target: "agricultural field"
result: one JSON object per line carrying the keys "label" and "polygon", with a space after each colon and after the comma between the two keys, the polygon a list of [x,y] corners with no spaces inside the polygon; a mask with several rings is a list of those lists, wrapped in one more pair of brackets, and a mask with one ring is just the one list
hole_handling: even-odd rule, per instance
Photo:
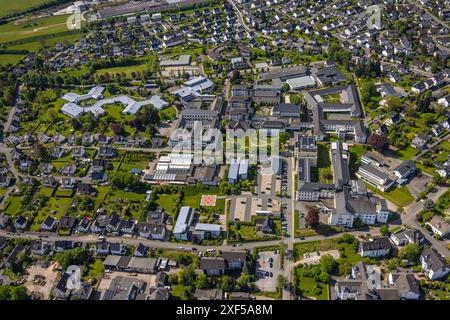
{"label": "agricultural field", "polygon": [[12,21],[2,25],[0,25],[0,44],[4,44],[7,50],[27,50],[31,52],[37,52],[40,48],[59,42],[64,43],[79,39],[81,35],[79,31],[72,31],[67,28],[66,22],[69,15],[61,15],[57,16],[51,16],[39,18],[33,18],[22,20]]}
{"label": "agricultural field", "polygon": [[15,54],[0,54],[0,65],[7,65],[9,64],[14,65],[18,63],[24,56],[25,55]]}
{"label": "agricultural field", "polygon": [[22,0],[18,1],[4,0],[0,0],[0,18],[14,14],[17,14],[25,11],[39,6],[45,4],[52,2],[56,2],[53,0]]}

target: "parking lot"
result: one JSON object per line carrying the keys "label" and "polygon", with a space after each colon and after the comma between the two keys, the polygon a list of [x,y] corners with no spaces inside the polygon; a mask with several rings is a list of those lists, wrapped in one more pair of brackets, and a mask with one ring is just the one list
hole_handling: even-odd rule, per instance
{"label": "parking lot", "polygon": [[418,197],[419,194],[425,190],[428,183],[432,182],[432,178],[428,177],[429,176],[422,175],[421,177],[415,176],[407,185],[407,187],[414,197]]}
{"label": "parking lot", "polygon": [[283,193],[288,191],[288,184],[287,173],[288,167],[286,162],[284,161],[282,162],[281,179],[281,192]]}
{"label": "parking lot", "polygon": [[275,251],[269,251],[259,252],[258,257],[256,263],[257,277],[256,284],[257,288],[262,291],[266,291],[272,292],[277,290],[277,280],[278,276],[281,272],[280,267],[280,254],[278,249],[276,254]]}

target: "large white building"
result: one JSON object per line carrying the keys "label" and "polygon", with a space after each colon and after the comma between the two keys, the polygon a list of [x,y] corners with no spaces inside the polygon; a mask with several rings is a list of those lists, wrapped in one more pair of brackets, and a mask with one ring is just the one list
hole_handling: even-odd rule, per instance
{"label": "large white building", "polygon": [[173,230],[173,234],[175,239],[177,240],[188,241],[190,236],[190,234],[189,229],[192,224],[194,216],[194,211],[191,207],[187,206],[183,206],[180,210],[177,219],[176,223]]}
{"label": "large white building", "polygon": [[[124,95],[103,99],[103,95],[104,87],[96,86],[90,90],[86,95],[81,95],[71,92],[65,94],[62,98],[68,102],[61,107],[60,111],[70,117],[76,118],[88,113],[92,113],[96,117],[105,113],[103,106],[112,104],[116,104],[120,103],[126,106],[122,112],[124,114],[135,115],[143,106],[150,105],[154,106],[156,109],[160,110],[168,106],[169,104],[158,96],[154,95],[149,99],[141,101],[137,101],[129,96]],[[90,106],[82,106],[78,104],[85,100],[98,100]]]}

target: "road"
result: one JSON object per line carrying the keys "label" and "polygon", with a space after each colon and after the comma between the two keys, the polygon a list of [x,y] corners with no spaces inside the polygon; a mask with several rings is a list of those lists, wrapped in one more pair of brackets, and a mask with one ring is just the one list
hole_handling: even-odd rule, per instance
{"label": "road", "polygon": [[[295,197],[296,193],[295,186],[295,161],[294,157],[288,158],[288,167],[287,171],[288,175],[288,193],[290,196],[290,204],[289,209],[290,215],[287,216],[286,219],[288,223],[289,237],[287,240],[287,250],[294,250],[295,234],[295,229],[296,229],[294,221],[295,221]],[[287,281],[295,286],[293,279],[293,262],[287,259],[285,254],[284,269],[284,276]],[[283,288],[282,297],[283,300],[293,300],[292,292]]]}
{"label": "road", "polygon": [[272,41],[273,39],[272,37],[265,35],[261,33],[257,32],[251,28],[246,24],[242,14],[237,6],[234,2],[233,0],[227,0],[228,2],[233,8],[237,16],[240,23],[244,28],[247,32],[253,31],[255,34],[256,35],[267,40]]}
{"label": "road", "polygon": [[[279,240],[243,243],[241,246],[236,246],[225,244],[218,246],[201,246],[190,244],[169,242],[145,239],[135,237],[105,236],[105,240],[112,243],[121,243],[135,246],[141,243],[149,247],[166,249],[179,250],[182,248],[186,250],[190,250],[195,247],[202,252],[212,247],[217,250],[226,251],[237,251],[245,249],[252,250],[256,248],[284,244],[288,244],[286,239]],[[23,239],[49,241],[47,242],[62,241],[73,241],[87,243],[94,243],[99,241],[97,235],[81,235],[61,236],[55,233],[35,232],[26,232],[13,234],[4,230],[0,230],[0,236],[12,239],[22,238]],[[326,239],[324,236],[319,235],[309,237],[303,240],[296,239],[292,242],[299,243]],[[347,232],[357,236],[363,235],[366,233],[362,231],[355,231],[351,232]],[[335,234],[326,238],[334,238],[342,236],[342,234]]]}
{"label": "road", "polygon": [[[443,255],[450,258],[450,251],[447,246],[447,241],[441,241],[437,240],[432,236],[430,235],[428,230],[423,227],[417,222],[416,218],[416,214],[423,209],[423,203],[414,201],[409,205],[405,208],[405,212],[401,218],[403,224],[411,228],[415,228],[420,230],[428,241]],[[440,196],[449,189],[445,187],[437,187],[437,191],[433,193],[430,193],[426,196],[433,201],[436,202]]]}
{"label": "road", "polygon": [[10,129],[11,125],[16,113],[16,106],[20,103],[21,99],[22,90],[23,88],[23,84],[19,82],[17,90],[15,94],[15,97],[13,105],[9,112],[6,124],[5,125],[5,132],[10,132]]}

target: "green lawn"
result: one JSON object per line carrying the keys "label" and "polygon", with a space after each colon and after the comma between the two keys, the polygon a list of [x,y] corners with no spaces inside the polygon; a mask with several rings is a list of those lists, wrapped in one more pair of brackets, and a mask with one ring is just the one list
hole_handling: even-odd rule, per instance
{"label": "green lawn", "polygon": [[64,215],[69,208],[73,198],[57,198],[51,197],[48,201],[44,208],[40,209],[37,214],[34,218],[33,223],[31,226],[31,231],[39,231],[42,224],[48,216],[52,215],[54,218],[59,219]]}
{"label": "green lawn", "polygon": [[94,263],[88,265],[84,272],[83,280],[85,281],[89,281],[96,280],[96,281],[100,280],[103,275],[105,269],[103,263],[103,261],[99,259],[96,259]]}
{"label": "green lawn", "polygon": [[124,73],[128,76],[132,73],[141,72],[145,71],[149,69],[149,65],[145,64],[137,64],[139,65],[135,65],[120,67],[114,67],[110,68],[100,69],[95,72],[95,75],[100,75],[108,73],[112,75],[114,75],[117,73],[121,74]]}
{"label": "green lawn", "polygon": [[175,107],[173,106],[171,106],[169,107],[159,111],[159,117],[161,121],[166,121],[174,119],[177,113],[177,111]]}
{"label": "green lawn", "polygon": [[[193,208],[200,208],[201,196],[204,195],[222,195],[218,187],[194,187],[192,188],[184,188],[184,194],[183,205],[189,206]],[[224,210],[224,203],[225,203],[224,199],[216,199],[216,206],[207,208],[212,208]]]}
{"label": "green lawn", "polygon": [[[332,144],[326,143],[319,143],[318,148],[317,167],[313,167],[311,170],[311,180],[315,182],[319,182],[326,183],[332,182],[331,161],[330,162],[329,150]],[[328,178],[325,177],[328,175]]]}
{"label": "green lawn", "polygon": [[128,192],[121,190],[111,190],[108,194],[107,200],[113,200],[113,201],[119,198],[124,200],[141,202],[140,201],[145,201],[146,194],[144,193]]}
{"label": "green lawn", "polygon": [[418,150],[411,146],[407,146],[406,148],[401,149],[396,152],[396,156],[402,160],[408,160],[413,157],[419,153],[419,150]]}
{"label": "green lawn", "polygon": [[38,37],[43,37],[68,31],[66,22],[69,15],[61,15],[57,16],[52,16],[32,19],[17,23],[14,21],[9,22],[0,26],[0,43],[22,40]]}
{"label": "green lawn", "polygon": [[188,300],[188,296],[187,298],[184,294],[185,287],[182,285],[174,285],[172,288],[172,297],[177,300]]}
{"label": "green lawn", "polygon": [[0,0],[0,18],[8,15],[13,14],[20,13],[29,9],[31,9],[46,3],[55,2],[57,1],[52,0],[21,0],[17,1],[5,0]]}
{"label": "green lawn", "polygon": [[171,215],[175,215],[174,209],[175,205],[175,201],[176,201],[178,197],[177,194],[159,194],[158,196],[158,200],[156,201],[157,205],[159,208],[163,208],[165,211]]}
{"label": "green lawn", "polygon": [[395,204],[400,207],[403,207],[407,205],[412,202],[415,198],[405,186],[397,187],[387,192],[383,192],[376,188],[368,184],[366,184],[369,189],[380,195]]}
{"label": "green lawn", "polygon": [[97,195],[94,199],[95,203],[95,210],[96,210],[100,207],[101,203],[105,198],[106,197],[109,190],[109,187],[101,186],[99,186],[95,189],[97,189]]}
{"label": "green lawn", "polygon": [[18,63],[24,56],[23,55],[9,54],[0,54],[0,65],[5,65],[9,64],[14,65]]}
{"label": "green lawn", "polygon": [[18,212],[20,208],[22,200],[22,197],[18,196],[14,196],[12,195],[10,196],[9,196],[5,203],[3,208],[4,212],[8,214],[9,215],[14,216],[17,214],[19,214],[19,212]]}
{"label": "green lawn", "polygon": [[153,153],[132,153],[130,152],[125,155],[124,159],[121,164],[120,169],[121,170],[129,172],[133,169],[138,169],[143,170],[148,166],[149,162],[153,160],[155,156]]}
{"label": "green lawn", "polygon": [[55,196],[58,197],[72,197],[74,190],[72,189],[59,189],[55,192]]}
{"label": "green lawn", "polygon": [[328,290],[328,284],[318,282],[313,278],[303,276],[298,272],[298,268],[295,269],[297,282],[297,287],[300,291],[302,296],[314,298],[318,300],[329,300]]}

